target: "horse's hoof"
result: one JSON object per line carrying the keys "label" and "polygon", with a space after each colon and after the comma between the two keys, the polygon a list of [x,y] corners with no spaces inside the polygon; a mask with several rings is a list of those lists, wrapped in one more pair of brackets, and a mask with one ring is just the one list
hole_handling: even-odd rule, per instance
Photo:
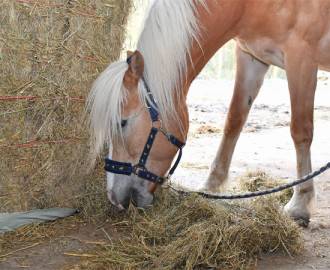
{"label": "horse's hoof", "polygon": [[310,222],[310,214],[306,213],[302,213],[297,211],[291,211],[288,209],[284,208],[284,210],[289,217],[294,221],[301,227],[307,228]]}
{"label": "horse's hoof", "polygon": [[293,220],[301,227],[306,228],[308,227],[310,222],[310,218],[306,217],[294,217]]}
{"label": "horse's hoof", "polygon": [[285,212],[300,226],[305,228],[309,226],[314,200],[314,192],[310,195],[312,196],[298,197],[293,196],[286,206],[284,208],[284,212]]}
{"label": "horse's hoof", "polygon": [[285,213],[301,227],[307,228],[310,222],[310,214],[306,213],[308,212],[302,213],[300,212],[302,211],[292,211],[292,210],[285,207],[284,210]]}

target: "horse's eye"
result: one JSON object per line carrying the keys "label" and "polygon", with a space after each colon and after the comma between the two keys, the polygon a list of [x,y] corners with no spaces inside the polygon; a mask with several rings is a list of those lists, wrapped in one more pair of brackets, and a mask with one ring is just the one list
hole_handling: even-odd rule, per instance
{"label": "horse's eye", "polygon": [[121,127],[124,128],[127,124],[128,120],[122,120],[121,123]]}

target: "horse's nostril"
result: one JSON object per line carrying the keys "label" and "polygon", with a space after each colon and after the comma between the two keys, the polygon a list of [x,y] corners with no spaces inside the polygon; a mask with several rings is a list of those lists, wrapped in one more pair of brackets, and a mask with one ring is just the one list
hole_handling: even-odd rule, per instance
{"label": "horse's nostril", "polygon": [[108,189],[107,194],[108,198],[110,202],[114,205],[118,205],[119,204],[113,191],[109,190]]}
{"label": "horse's nostril", "polygon": [[142,193],[137,190],[133,190],[131,194],[131,200],[132,202],[136,207],[145,208],[152,205],[154,197],[154,195],[150,193],[142,192]]}
{"label": "horse's nostril", "polygon": [[112,204],[121,210],[127,209],[129,205],[130,198],[128,197],[124,199],[126,200],[120,201],[118,200],[114,192],[110,190],[110,191],[107,192],[108,196],[108,198]]}
{"label": "horse's nostril", "polygon": [[125,209],[128,209],[130,201],[130,197],[129,196],[125,198],[126,199],[122,201],[121,204]]}
{"label": "horse's nostril", "polygon": [[131,202],[132,202],[134,206],[138,207],[138,196],[139,196],[137,192],[138,191],[133,190],[131,194]]}

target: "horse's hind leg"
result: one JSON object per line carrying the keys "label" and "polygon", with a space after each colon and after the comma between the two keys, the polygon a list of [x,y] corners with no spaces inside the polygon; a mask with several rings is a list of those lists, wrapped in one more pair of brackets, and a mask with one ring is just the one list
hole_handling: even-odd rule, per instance
{"label": "horse's hind leg", "polygon": [[227,178],[228,172],[235,146],[243,126],[246,120],[251,107],[260,89],[269,66],[261,62],[252,56],[242,51],[238,45],[236,50],[237,60],[237,69],[235,86],[233,95],[226,121],[223,137],[221,143],[211,167],[210,174],[207,181],[206,189],[213,191],[217,191]]}
{"label": "horse's hind leg", "polygon": [[[295,48],[294,52],[286,54],[286,69],[290,93],[291,103],[291,134],[295,145],[297,162],[297,175],[299,178],[311,172],[311,156],[310,149],[313,137],[313,119],[314,99],[317,80],[317,66],[312,60],[312,53],[309,53],[308,48]],[[293,196],[289,202],[285,207],[285,211],[302,225],[308,225],[311,214],[311,210],[315,197],[313,179],[299,186],[295,187]]]}

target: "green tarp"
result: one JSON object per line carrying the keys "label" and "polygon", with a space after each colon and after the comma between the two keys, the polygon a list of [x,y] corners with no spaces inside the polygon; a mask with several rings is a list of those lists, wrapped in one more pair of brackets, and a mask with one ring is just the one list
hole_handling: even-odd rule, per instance
{"label": "green tarp", "polygon": [[35,223],[41,223],[49,221],[53,221],[57,219],[66,217],[74,215],[78,212],[76,209],[66,208],[53,208],[49,209],[40,209],[32,210],[27,212],[7,213],[0,213],[0,234],[5,232],[12,231],[22,226]]}

